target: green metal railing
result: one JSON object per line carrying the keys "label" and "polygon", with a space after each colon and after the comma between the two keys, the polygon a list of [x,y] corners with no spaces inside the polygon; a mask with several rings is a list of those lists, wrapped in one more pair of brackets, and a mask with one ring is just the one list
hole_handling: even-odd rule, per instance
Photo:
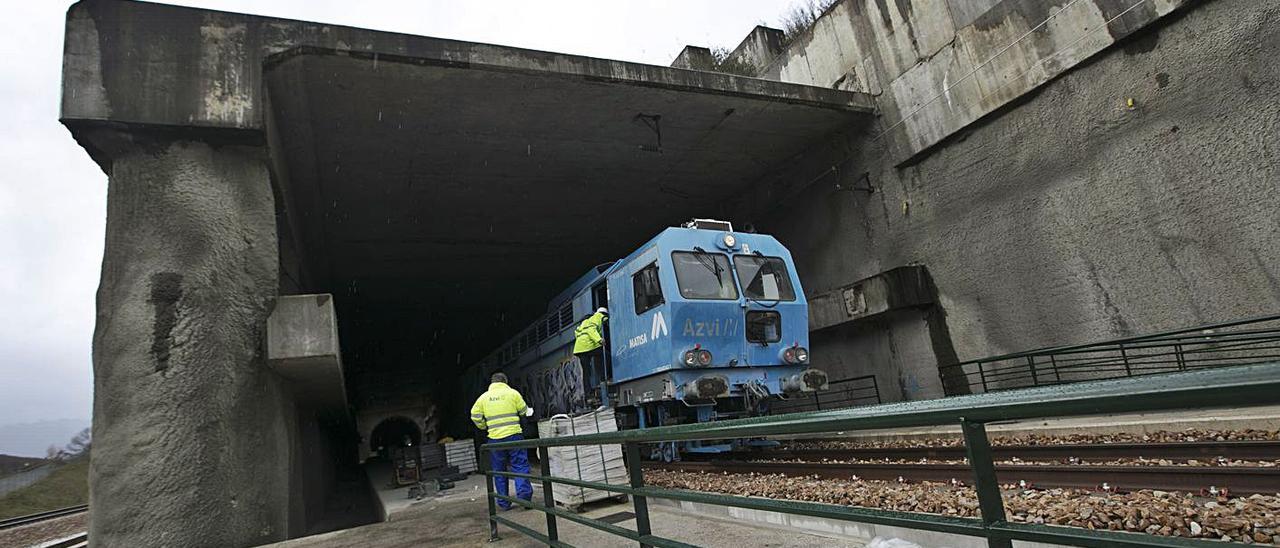
{"label": "green metal railing", "polygon": [[[560,540],[556,520],[566,520],[638,542],[642,546],[676,547],[694,545],[652,534],[647,498],[658,498],[908,528],[987,538],[989,547],[1010,547],[1012,539],[1089,547],[1221,547],[1223,542],[1058,526],[1011,523],[1007,521],[985,425],[990,422],[1110,413],[1123,413],[1232,406],[1239,407],[1280,403],[1280,362],[1024,389],[902,403],[595,434],[485,444],[483,450],[537,448],[541,464],[540,474],[496,473],[501,476],[526,478],[543,485],[543,502],[538,504],[495,494],[490,480],[488,502],[491,540],[497,539],[497,526],[501,524],[551,546],[569,546]],[[964,518],[795,501],[758,498],[646,487],[640,464],[640,444],[668,441],[740,438],[957,424],[961,425],[979,502],[980,518]],[[550,476],[547,447],[624,444],[629,484],[611,484]],[[552,496],[553,482],[631,495],[637,526],[632,530],[556,508]],[[500,499],[546,513],[546,533],[539,532],[496,513],[496,501]]]}
{"label": "green metal railing", "polygon": [[1263,363],[1280,360],[1280,314],[1259,317],[1092,343],[1044,348],[965,361],[941,366],[939,370],[948,394],[986,392],[1114,378],[1118,378],[1246,364]]}
{"label": "green metal railing", "polygon": [[804,396],[796,396],[786,400],[773,403],[769,411],[774,414],[838,409],[864,405],[871,405],[883,403],[875,374],[862,376],[829,381],[829,389],[812,392],[812,399]]}

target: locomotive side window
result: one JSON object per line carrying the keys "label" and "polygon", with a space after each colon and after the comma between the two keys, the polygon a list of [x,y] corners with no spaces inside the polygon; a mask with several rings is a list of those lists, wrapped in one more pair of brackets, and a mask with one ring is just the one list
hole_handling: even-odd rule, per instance
{"label": "locomotive side window", "polygon": [[755,255],[736,255],[734,261],[738,276],[744,285],[743,290],[747,298],[755,300],[780,301],[794,301],[796,297],[784,261],[780,258]]}
{"label": "locomotive side window", "polygon": [[672,257],[681,296],[687,299],[708,299],[729,300],[738,299],[738,291],[729,267],[729,260],[724,254],[700,252],[673,252]]}
{"label": "locomotive side window", "polygon": [[636,314],[640,314],[664,303],[663,297],[659,280],[657,263],[656,262],[645,267],[633,275],[633,283],[635,310]]}

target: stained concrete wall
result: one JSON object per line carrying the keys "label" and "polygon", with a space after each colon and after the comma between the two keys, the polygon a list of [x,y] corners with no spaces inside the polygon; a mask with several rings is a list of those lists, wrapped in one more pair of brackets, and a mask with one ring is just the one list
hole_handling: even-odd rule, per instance
{"label": "stained concrete wall", "polygon": [[910,159],[981,118],[1136,31],[1187,4],[1190,0],[1047,0],[1030,2],[1023,0],[952,0],[925,2],[870,0],[844,0],[825,13],[809,31],[796,36],[788,51],[760,72],[764,78],[865,92],[876,96],[883,124],[879,129],[889,152],[899,163]]}
{"label": "stained concrete wall", "polygon": [[[764,180],[740,212],[790,245],[808,293],[817,295],[905,264],[927,266],[937,287],[946,330],[961,360],[1044,346],[1083,342],[1272,313],[1280,308],[1280,201],[1276,175],[1280,145],[1280,5],[1273,2],[1220,0],[1195,4],[1157,21],[1086,62],[1064,67],[1058,77],[943,140],[904,166],[897,146],[876,137],[897,120],[894,109],[884,108],[880,128],[859,136],[836,136],[794,164],[787,174]],[[860,58],[815,51],[814,44],[844,39],[820,23],[812,36],[783,54],[791,67],[803,61],[813,68],[831,65],[815,83],[832,84],[842,73],[860,70]],[[876,333],[814,339],[814,360],[877,360]],[[871,1],[846,0],[833,14],[869,13]],[[916,1],[917,17],[927,5]],[[882,106],[889,92],[881,87]]]}
{"label": "stained concrete wall", "polygon": [[184,141],[145,140],[139,133],[137,150],[113,158],[109,181],[105,256],[97,299],[98,316],[93,348],[95,393],[94,450],[90,473],[92,517],[89,537],[101,546],[250,545],[285,538],[290,528],[290,451],[296,420],[292,398],[279,378],[266,367],[262,336],[278,280],[274,208],[265,162],[256,151]]}

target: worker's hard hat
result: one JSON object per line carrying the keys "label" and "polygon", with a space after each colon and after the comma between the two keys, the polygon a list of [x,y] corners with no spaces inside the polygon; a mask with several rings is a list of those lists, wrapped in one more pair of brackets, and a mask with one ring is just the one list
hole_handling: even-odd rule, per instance
{"label": "worker's hard hat", "polygon": [[596,310],[597,313],[604,314],[608,315],[608,311],[606,307],[601,307]]}

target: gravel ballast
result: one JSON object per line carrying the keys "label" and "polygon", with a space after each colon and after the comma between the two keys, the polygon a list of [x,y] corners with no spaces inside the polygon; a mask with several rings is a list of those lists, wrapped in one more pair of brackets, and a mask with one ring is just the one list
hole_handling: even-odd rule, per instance
{"label": "gravel ballast", "polygon": [[[1184,493],[1145,490],[1129,493],[1110,493],[1071,489],[1024,490],[1009,488],[1003,494],[1007,513],[1013,522],[1071,526],[1093,529],[1139,532],[1157,535],[1227,540],[1255,544],[1280,544],[1280,494],[1243,497],[1201,497]],[[976,518],[979,513],[976,494],[970,487],[931,482],[909,483],[857,479],[837,480],[808,477],[790,477],[780,474],[740,474],[645,470],[645,484],[659,487],[873,508]]]}

